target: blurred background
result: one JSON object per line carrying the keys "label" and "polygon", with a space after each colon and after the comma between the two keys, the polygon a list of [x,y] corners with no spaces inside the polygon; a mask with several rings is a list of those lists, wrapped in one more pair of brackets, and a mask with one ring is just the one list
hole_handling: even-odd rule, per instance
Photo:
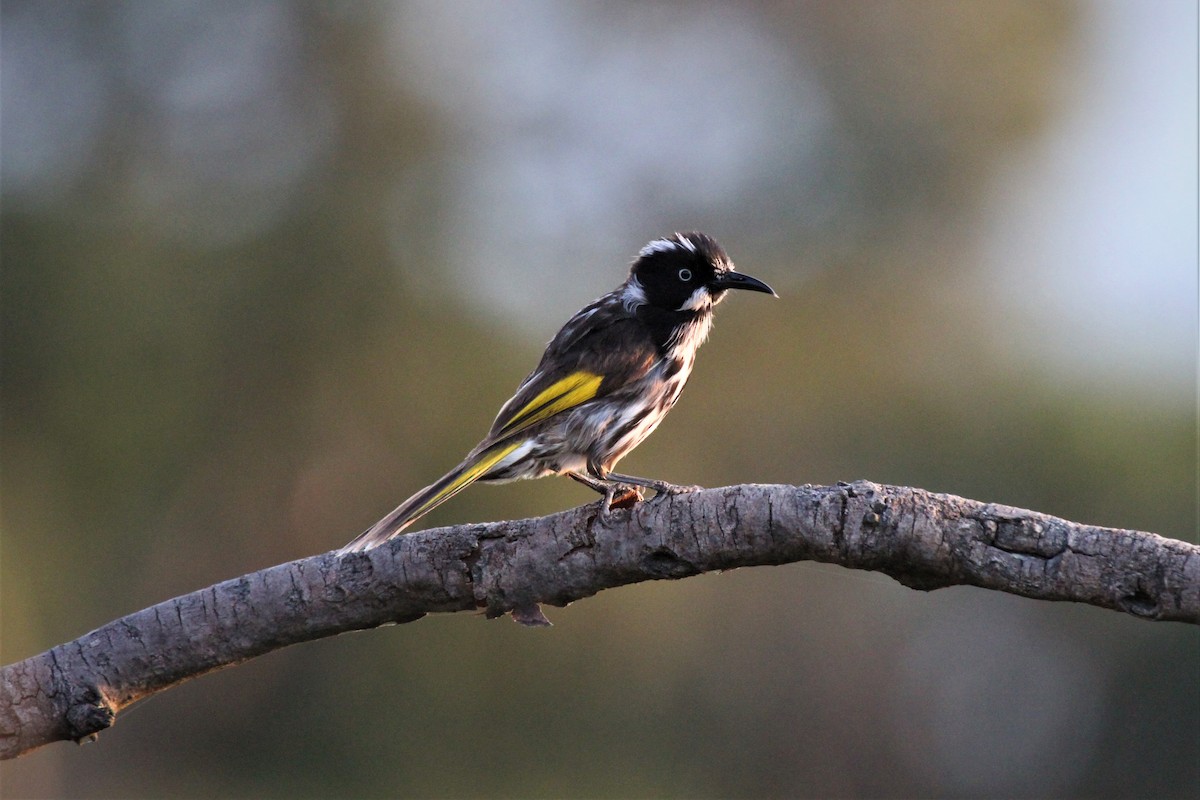
{"label": "blurred background", "polygon": [[[127,613],[223,579],[339,546],[458,461],[572,312],[619,283],[640,245],[671,230],[702,229],[719,239],[742,269],[773,284],[781,300],[739,296],[726,303],[680,406],[623,467],[680,483],[823,483],[864,478],[1027,507],[1079,521],[1197,541],[1197,5],[1192,2],[429,2],[5,2],[0,10],[2,318],[2,661],[20,660]],[[1194,628],[963,588],[918,594],[880,575],[801,563],[629,587],[548,612],[556,627],[536,631],[466,613],[299,646],[181,686],[134,708],[93,746],[53,745],[2,767],[5,797],[1194,797],[1200,794],[1200,636]],[[429,518],[428,525],[540,515],[595,499],[571,480],[472,488]]]}

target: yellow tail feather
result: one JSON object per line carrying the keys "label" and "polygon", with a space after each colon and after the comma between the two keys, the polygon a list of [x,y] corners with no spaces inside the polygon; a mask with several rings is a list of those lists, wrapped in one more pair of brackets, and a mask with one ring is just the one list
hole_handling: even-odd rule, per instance
{"label": "yellow tail feather", "polygon": [[377,546],[402,532],[406,527],[480,478],[523,442],[505,442],[482,451],[463,463],[434,483],[412,496],[390,513],[338,551],[339,554],[363,551]]}

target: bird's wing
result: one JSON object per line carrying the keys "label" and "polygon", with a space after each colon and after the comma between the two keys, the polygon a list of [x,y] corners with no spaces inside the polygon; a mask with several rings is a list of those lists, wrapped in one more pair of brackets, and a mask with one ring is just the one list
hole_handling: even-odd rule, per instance
{"label": "bird's wing", "polygon": [[645,374],[661,356],[646,326],[619,307],[597,309],[577,326],[578,317],[571,321],[549,345],[538,366],[500,411],[485,443],[507,438],[556,415],[610,394]]}

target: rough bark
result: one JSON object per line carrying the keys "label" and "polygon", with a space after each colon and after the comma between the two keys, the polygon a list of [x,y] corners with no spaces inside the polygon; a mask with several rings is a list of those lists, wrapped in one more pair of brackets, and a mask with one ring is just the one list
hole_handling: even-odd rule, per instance
{"label": "rough bark", "polygon": [[812,560],[883,572],[909,587],[924,590],[968,584],[1038,599],[1082,602],[1148,619],[1200,623],[1200,546],[1141,532],[1082,525],[1035,512],[912,489],[860,482],[832,487],[743,485],[674,496],[615,513],[607,526],[597,519],[595,504],[543,518],[433,529],[400,537],[375,550],[339,557],[330,553],[275,566],[169,600],[110,623],[66,644],[0,669],[0,757],[11,758],[53,741],[88,739],[113,724],[117,714],[133,702],[194,677],[285,646],[347,631],[416,620],[428,613],[485,608],[490,617],[510,612],[524,624],[544,623],[538,603],[560,606],[609,588],[646,580],[683,578],[707,571]]}

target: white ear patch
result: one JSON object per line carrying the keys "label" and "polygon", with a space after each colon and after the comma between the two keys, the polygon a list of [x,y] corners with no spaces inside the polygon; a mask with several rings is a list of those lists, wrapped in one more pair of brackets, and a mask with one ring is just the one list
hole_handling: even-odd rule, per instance
{"label": "white ear patch", "polygon": [[681,311],[701,311],[712,306],[712,296],[706,287],[702,286],[694,290],[689,297],[679,309]]}
{"label": "white ear patch", "polygon": [[646,304],[647,300],[644,288],[635,277],[629,278],[621,292],[621,299],[626,309],[632,312],[637,306]]}

